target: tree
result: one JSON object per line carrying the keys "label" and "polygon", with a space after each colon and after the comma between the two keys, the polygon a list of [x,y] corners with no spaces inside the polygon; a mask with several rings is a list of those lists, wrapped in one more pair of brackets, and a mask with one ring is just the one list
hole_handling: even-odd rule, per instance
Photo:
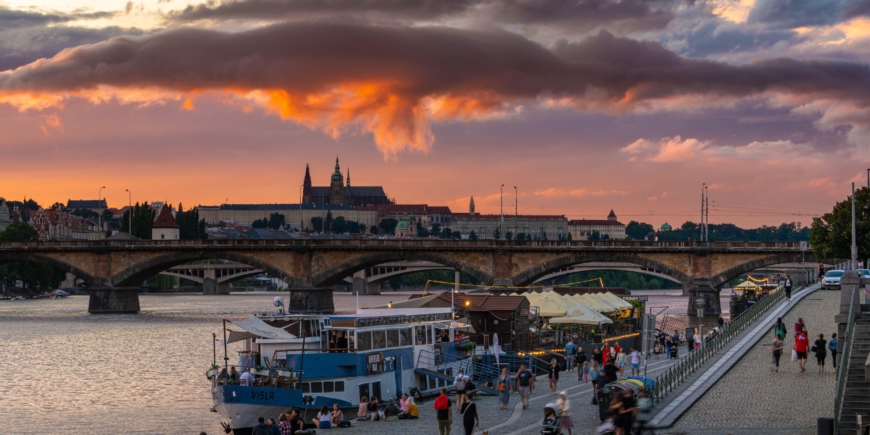
{"label": "tree", "polygon": [[459,240],[463,237],[461,237],[461,232],[457,231],[452,231],[451,236],[452,239]]}
{"label": "tree", "polygon": [[109,222],[114,216],[114,215],[111,211],[107,210],[104,210],[101,215],[103,223],[104,222]]}
{"label": "tree", "polygon": [[424,228],[420,222],[417,222],[417,236],[423,238],[429,237],[430,235],[430,231],[425,228]]}
{"label": "tree", "polygon": [[440,224],[436,223],[433,223],[431,226],[430,232],[431,234],[436,236],[440,235],[441,231]]}
{"label": "tree", "polygon": [[13,221],[4,231],[0,232],[0,242],[34,242],[39,240],[39,234],[33,226],[19,221]]}
{"label": "tree", "polygon": [[26,208],[29,210],[37,210],[40,208],[39,204],[32,199],[30,199],[23,202],[19,201],[7,201],[7,205],[10,209],[10,210],[17,206],[20,211]]}
{"label": "tree", "polygon": [[353,221],[347,221],[347,232],[353,234],[360,233],[365,231],[365,226],[358,223],[359,222]]}
{"label": "tree", "polygon": [[445,239],[451,239],[452,237],[452,230],[449,228],[443,228],[441,231],[440,238]]}
{"label": "tree", "polygon": [[639,222],[632,220],[626,227],[625,231],[627,236],[634,240],[645,240],[655,232],[654,228],[651,224]]}
{"label": "tree", "polygon": [[347,232],[347,223],[342,215],[334,219],[330,227],[333,233],[343,233]]}
{"label": "tree", "polygon": [[[207,239],[207,234],[205,230],[205,220],[199,218],[198,209],[195,208],[187,212],[185,212],[180,202],[175,216],[175,220],[180,227],[180,240],[202,240]],[[265,228],[265,219],[259,221],[261,226],[251,226],[255,228]]]}
{"label": "tree", "polygon": [[610,238],[609,234],[605,234],[601,236],[601,240],[603,241],[607,241],[611,239]]}
{"label": "tree", "polygon": [[540,240],[545,241],[547,241],[548,240],[546,232],[545,232],[542,230],[540,238]]}
{"label": "tree", "polygon": [[593,231],[588,238],[589,241],[600,241],[601,239],[600,233],[597,231]]}
{"label": "tree", "polygon": [[97,219],[100,215],[100,214],[91,210],[87,209],[74,209],[71,214],[75,216],[77,216],[85,218],[90,218]]}
{"label": "tree", "polygon": [[313,230],[317,232],[323,232],[323,218],[319,217],[312,217],[311,220]]}
{"label": "tree", "polygon": [[387,234],[393,234],[398,223],[397,219],[391,218],[385,218],[380,222],[378,226]]}
{"label": "tree", "polygon": [[253,221],[251,225],[253,229],[263,229],[267,227],[268,225],[268,220],[265,218],[264,218]]}
{"label": "tree", "polygon": [[[20,261],[0,266],[0,276],[11,278],[13,280],[21,280],[26,287],[43,289],[56,288],[65,277],[66,274],[45,264]],[[35,228],[28,224],[14,220],[4,231],[0,232],[0,242],[34,242],[39,240],[39,235]]]}
{"label": "tree", "polygon": [[501,238],[501,232],[500,227],[496,227],[495,231],[493,233],[493,238],[496,240],[500,240]]}
{"label": "tree", "polygon": [[469,234],[469,240],[473,240],[474,241],[478,240],[478,238],[474,231],[472,230]]}
{"label": "tree", "polygon": [[285,225],[285,215],[277,213],[272,213],[269,218],[267,226],[273,230],[277,230],[281,228]]}
{"label": "tree", "polygon": [[[826,213],[820,217],[813,218],[810,235],[810,242],[813,251],[817,258],[851,258],[851,195],[843,201],[836,203],[830,213]],[[866,188],[861,188],[855,192],[856,207],[856,241],[858,253],[858,258],[867,258],[870,253],[870,191]]]}
{"label": "tree", "polygon": [[[141,205],[137,202],[132,209],[127,210],[122,217],[122,231],[126,232],[136,237],[147,240],[151,240],[151,227],[156,217],[156,213],[147,202]],[[130,213],[132,213],[133,226],[132,231],[129,227],[130,217]]]}
{"label": "tree", "polygon": [[327,213],[325,221],[325,226],[324,231],[331,231],[332,229],[332,224],[334,220],[333,216],[331,212],[332,211],[327,211]]}
{"label": "tree", "polygon": [[516,239],[518,241],[523,241],[527,240],[526,235],[526,234],[521,232],[517,234]]}
{"label": "tree", "polygon": [[505,238],[507,241],[511,241],[513,237],[513,233],[511,231],[507,231],[505,234]]}
{"label": "tree", "polygon": [[373,225],[370,228],[370,233],[373,234],[378,234],[378,227]]}

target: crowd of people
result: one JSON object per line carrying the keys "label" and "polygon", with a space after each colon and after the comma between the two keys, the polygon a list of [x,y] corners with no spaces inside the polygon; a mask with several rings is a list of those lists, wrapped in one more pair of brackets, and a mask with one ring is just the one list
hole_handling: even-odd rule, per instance
{"label": "crowd of people", "polygon": [[[833,371],[837,372],[837,363],[838,341],[836,333],[831,334],[830,340],[826,340],[823,333],[816,334],[815,339],[811,344],[806,324],[802,318],[798,318],[792,328],[794,336],[792,350],[792,361],[797,362],[799,372],[804,373],[806,369],[808,354],[812,353],[816,357],[817,367],[817,372],[821,373],[825,371],[825,366],[828,353],[831,352]],[[774,325],[774,338],[770,345],[768,353],[771,357],[771,371],[778,372],[781,358],[785,348],[785,340],[787,336],[787,328],[780,317]]]}

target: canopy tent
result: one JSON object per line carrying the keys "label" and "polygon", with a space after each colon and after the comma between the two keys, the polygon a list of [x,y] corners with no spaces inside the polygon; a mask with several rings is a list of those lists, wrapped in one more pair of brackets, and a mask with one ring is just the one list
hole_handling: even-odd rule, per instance
{"label": "canopy tent", "polygon": [[585,294],[580,297],[580,302],[588,306],[592,309],[600,313],[606,313],[610,312],[615,311],[614,307],[600,299],[595,297],[591,294]]}
{"label": "canopy tent", "polygon": [[598,324],[612,323],[611,319],[597,312],[583,303],[577,303],[566,312],[566,317],[573,318],[582,318],[591,320]]}
{"label": "canopy tent", "polygon": [[608,323],[613,323],[610,319],[599,314],[593,311],[583,312],[578,311],[572,315],[563,317],[553,318],[549,320],[549,324],[574,324],[597,325]]}
{"label": "canopy tent", "polygon": [[271,326],[254,316],[246,320],[229,322],[243,329],[246,332],[234,331],[230,330],[227,343],[231,343],[251,338],[284,339],[294,339],[298,337],[282,329]]}
{"label": "canopy tent", "polygon": [[603,293],[597,294],[608,300],[608,302],[612,302],[618,308],[622,310],[629,310],[635,308],[631,304],[627,302],[623,299],[610,292]]}
{"label": "canopy tent", "polygon": [[533,307],[537,307],[539,310],[539,316],[544,317],[560,317],[565,316],[567,309],[563,306],[555,301],[551,299],[544,298],[530,304]]}
{"label": "canopy tent", "polygon": [[748,280],[738,285],[733,287],[734,290],[758,290],[762,288],[758,285]]}
{"label": "canopy tent", "polygon": [[605,297],[603,293],[595,293],[590,295],[592,296],[600,301],[604,304],[612,307],[611,311],[618,311],[623,309],[621,303],[613,301],[606,297]]}

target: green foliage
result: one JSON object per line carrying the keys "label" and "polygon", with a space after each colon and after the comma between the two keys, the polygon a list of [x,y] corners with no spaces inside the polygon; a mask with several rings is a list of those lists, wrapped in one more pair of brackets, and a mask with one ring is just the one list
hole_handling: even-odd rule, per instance
{"label": "green foliage", "polygon": [[[399,290],[402,286],[411,287],[423,287],[428,280],[447,282],[454,282],[454,272],[446,270],[435,270],[433,271],[426,271],[413,273],[405,275],[400,275],[387,280],[387,284],[394,290]],[[476,285],[481,283],[478,280],[464,273],[460,273],[460,283]]]}
{"label": "green foliage", "polygon": [[37,202],[32,199],[28,199],[23,202],[19,201],[7,201],[7,205],[11,211],[14,207],[18,207],[19,210],[23,210],[26,208],[29,210],[37,210],[41,207]]}
{"label": "green foliage", "polygon": [[[156,211],[151,208],[147,201],[141,205],[137,202],[132,209],[128,209],[122,216],[122,231],[130,234],[136,237],[147,240],[151,240],[151,228],[156,217]],[[130,217],[132,211],[132,232],[129,227]]]}
{"label": "green foliage", "polygon": [[263,229],[267,227],[268,225],[268,220],[265,218],[264,218],[253,221],[251,225],[253,229]]}
{"label": "green foliage", "polygon": [[156,288],[164,290],[172,289],[176,283],[176,278],[172,276],[158,274],[150,278],[146,281],[148,286],[152,288]]}
{"label": "green foliage", "polygon": [[[810,235],[810,243],[817,258],[851,258],[851,195],[843,201],[836,203],[831,212],[813,219],[812,227]],[[856,241],[858,253],[858,258],[867,258],[870,253],[870,191],[866,188],[861,188],[855,192],[856,232]]]}
{"label": "green foliage", "polygon": [[331,211],[327,211],[327,213],[325,221],[325,231],[331,231],[332,229],[332,225],[334,221],[333,215],[332,215]]}
{"label": "green foliage", "polygon": [[311,220],[312,225],[312,229],[316,232],[322,232],[323,230],[323,218],[319,217],[312,217]]}
{"label": "green foliage", "polygon": [[100,215],[100,214],[91,210],[87,209],[74,209],[71,213],[72,215],[85,218],[92,218],[96,220]]}
{"label": "green foliage", "polygon": [[429,237],[430,233],[428,229],[424,228],[420,222],[417,222],[417,236],[420,237]]}
{"label": "green foliage", "polygon": [[626,236],[634,240],[646,240],[654,235],[655,229],[652,225],[647,223],[643,223],[632,220],[626,227]]}
{"label": "green foliage", "polygon": [[111,211],[107,210],[103,210],[101,218],[102,218],[102,222],[107,222],[111,220],[114,216],[114,215]]}
{"label": "green foliage", "polygon": [[334,219],[331,224],[330,228],[333,233],[343,233],[347,232],[347,223],[342,215]]}
{"label": "green foliage", "polygon": [[34,242],[39,240],[39,235],[35,228],[28,224],[14,220],[4,231],[0,232],[0,242]]}
{"label": "green foliage", "polygon": [[493,233],[493,238],[496,240],[500,240],[501,238],[501,231],[499,227],[496,227],[495,231]]}
{"label": "green foliage", "polygon": [[278,213],[274,213],[270,215],[268,223],[268,227],[274,230],[277,230],[281,228],[285,225],[285,215]]}
{"label": "green foliage", "polygon": [[474,241],[478,240],[478,238],[475,232],[472,230],[469,234],[469,240],[473,240]]}
{"label": "green foliage", "polygon": [[440,238],[445,239],[449,239],[453,238],[452,233],[453,233],[451,229],[449,228],[443,228],[441,231]]}
{"label": "green foliage", "polygon": [[440,224],[436,223],[433,223],[430,230],[430,233],[435,236],[439,236],[441,232]]}
{"label": "green foliage", "polygon": [[505,234],[505,238],[507,241],[511,241],[513,237],[513,233],[511,231],[507,231]]}
{"label": "green foliage", "polygon": [[601,240],[601,236],[599,232],[597,231],[593,231],[588,238],[589,241],[599,241]]}
{"label": "green foliage", "polygon": [[518,241],[522,241],[529,240],[526,238],[526,234],[521,232],[522,233],[518,233],[516,239]]}
{"label": "green foliage", "polygon": [[459,240],[463,237],[461,237],[461,232],[457,231],[452,231],[451,236],[452,239]]}
{"label": "green foliage", "polygon": [[[733,224],[709,224],[709,235],[710,241],[749,241],[768,242],[805,241],[810,240],[810,228],[802,226],[800,222],[782,223],[778,226],[763,226],[752,229],[743,229]],[[679,241],[698,240],[700,232],[699,226],[695,223],[687,221],[678,229],[658,233],[658,239],[662,241]],[[849,204],[849,214],[851,209]]]}
{"label": "green foliage", "polygon": [[398,220],[391,218],[385,218],[378,225],[385,233],[389,234],[393,234],[397,225],[398,225]]}
{"label": "green foliage", "polygon": [[369,230],[371,234],[378,234],[378,227],[373,225],[372,225]]}
{"label": "green foliage", "polygon": [[[551,280],[553,285],[584,281],[596,278],[602,278],[606,286],[613,287],[622,287],[639,290],[644,289],[656,290],[657,289],[676,289],[681,288],[680,284],[666,279],[631,271],[609,270],[602,270],[598,271],[587,271],[574,273],[557,277]],[[580,285],[585,286],[598,287],[597,282],[594,281]]]}
{"label": "green foliage", "polygon": [[175,218],[180,227],[180,240],[203,240],[207,239],[207,234],[205,230],[205,221],[199,217],[198,209],[195,208],[188,212],[184,212],[183,206],[180,202],[178,208]]}

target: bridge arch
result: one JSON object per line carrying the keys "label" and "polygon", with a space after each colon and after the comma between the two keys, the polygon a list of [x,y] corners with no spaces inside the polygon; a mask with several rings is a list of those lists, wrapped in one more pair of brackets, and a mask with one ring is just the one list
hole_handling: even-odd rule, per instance
{"label": "bridge arch", "polygon": [[527,286],[542,277],[564,268],[575,265],[592,262],[619,262],[636,264],[652,272],[669,277],[673,280],[685,284],[691,282],[691,277],[675,268],[639,255],[627,253],[613,252],[583,252],[556,258],[529,268],[516,274],[512,280],[514,286]]}
{"label": "bridge arch", "polygon": [[312,276],[309,282],[315,287],[328,286],[339,283],[343,278],[360,270],[380,264],[398,261],[427,261],[440,264],[467,274],[488,285],[493,283],[493,276],[461,261],[449,257],[431,253],[412,251],[396,251],[392,252],[381,252],[374,254],[361,256],[346,261]]}
{"label": "bridge arch", "polygon": [[[732,279],[761,268],[782,263],[801,262],[803,253],[797,252],[795,253],[780,253],[763,257],[740,264],[730,268],[716,275],[711,278],[711,284],[714,288],[718,288]],[[817,261],[814,255],[810,252],[806,252],[802,259],[806,262],[813,263]]]}
{"label": "bridge arch", "polygon": [[291,287],[300,286],[299,280],[283,270],[266,262],[253,258],[236,254],[217,251],[180,251],[159,256],[137,263],[122,270],[110,278],[111,285],[115,287],[125,287],[137,285],[148,278],[175,266],[199,260],[220,259],[246,264],[257,268],[288,283]]}
{"label": "bridge arch", "polygon": [[42,264],[48,265],[64,272],[69,273],[84,281],[86,284],[90,285],[94,283],[95,277],[91,274],[78,267],[52,257],[44,255],[29,253],[16,253],[0,252],[0,265],[3,265],[20,261]]}
{"label": "bridge arch", "polygon": [[595,266],[590,266],[584,270],[576,270],[572,268],[579,265],[572,265],[564,270],[555,271],[537,278],[534,282],[537,283],[550,279],[556,278],[560,276],[567,275],[574,273],[603,270],[611,270],[632,272],[662,279],[680,284],[684,284],[672,276],[652,270],[648,270],[642,267],[635,268],[629,267],[613,267],[603,266],[599,267]]}

